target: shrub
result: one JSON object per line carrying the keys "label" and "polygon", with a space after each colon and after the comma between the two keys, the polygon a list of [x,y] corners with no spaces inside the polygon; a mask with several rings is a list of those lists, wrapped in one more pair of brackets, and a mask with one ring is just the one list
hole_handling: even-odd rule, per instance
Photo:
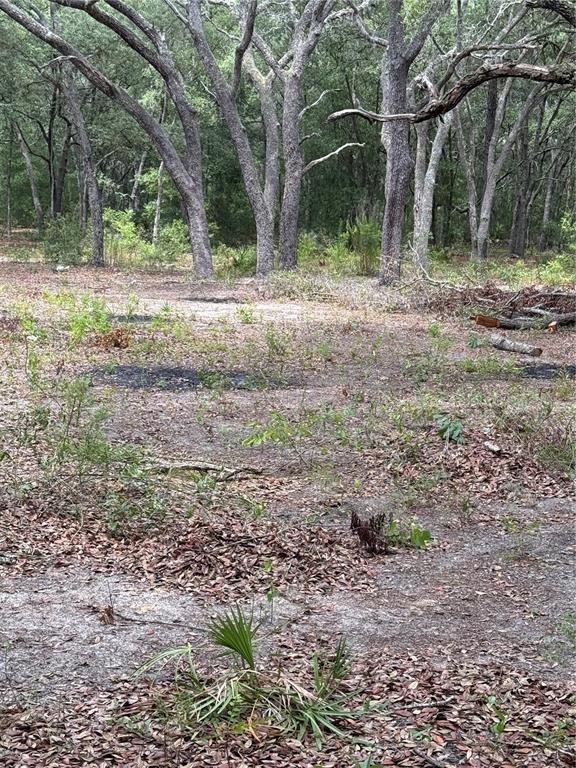
{"label": "shrub", "polygon": [[376,274],[378,267],[378,263],[380,250],[381,228],[379,224],[374,220],[366,216],[359,216],[347,229],[347,233],[350,243],[351,248],[356,256],[356,262],[358,273],[362,275],[370,276]]}
{"label": "shrub", "polygon": [[45,261],[52,264],[77,265],[85,261],[86,253],[86,235],[82,232],[77,214],[69,214],[55,217],[48,221],[44,234],[43,245]]}
{"label": "shrub", "polygon": [[134,220],[132,211],[118,211],[111,209],[105,209],[104,214],[105,236],[105,250],[111,264],[116,265],[129,264],[133,262],[151,262],[154,258],[154,248],[152,244],[144,240],[140,233]]}
{"label": "shrub", "polygon": [[151,265],[158,266],[168,266],[176,264],[182,257],[190,251],[187,228],[185,223],[179,220],[175,220],[171,222],[163,225],[160,231],[158,240],[150,254],[146,249],[146,258]]}
{"label": "shrub", "polygon": [[215,270],[218,275],[226,278],[245,276],[253,274],[256,269],[256,251],[254,246],[231,247],[224,244],[219,244],[213,250],[213,258]]}

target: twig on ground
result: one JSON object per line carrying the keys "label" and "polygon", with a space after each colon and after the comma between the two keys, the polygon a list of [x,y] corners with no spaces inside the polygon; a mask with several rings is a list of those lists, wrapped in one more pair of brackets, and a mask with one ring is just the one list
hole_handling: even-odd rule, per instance
{"label": "twig on ground", "polygon": [[413,748],[413,752],[428,763],[436,768],[448,768],[447,764],[436,759],[425,752],[417,748]]}

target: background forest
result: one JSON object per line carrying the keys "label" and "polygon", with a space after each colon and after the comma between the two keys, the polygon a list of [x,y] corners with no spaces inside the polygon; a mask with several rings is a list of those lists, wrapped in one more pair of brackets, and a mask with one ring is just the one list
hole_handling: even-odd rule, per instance
{"label": "background forest", "polygon": [[567,268],[576,238],[576,185],[574,55],[576,12],[570,2],[504,2],[497,0],[354,2],[319,0],[275,2],[240,0],[198,3],[59,0],[34,7],[2,0],[0,20],[0,200],[2,225],[8,236],[14,228],[37,229],[45,259],[59,263],[189,265],[191,249],[197,275],[226,274],[266,274],[275,263],[287,269],[299,265],[348,273],[375,274],[388,283],[399,276],[401,255],[426,267],[431,247],[435,258],[554,255],[556,268]]}

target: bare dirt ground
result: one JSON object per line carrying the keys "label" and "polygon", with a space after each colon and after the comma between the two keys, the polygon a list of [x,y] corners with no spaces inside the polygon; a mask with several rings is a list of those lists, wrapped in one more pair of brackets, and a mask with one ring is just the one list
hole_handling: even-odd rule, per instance
{"label": "bare dirt ground", "polygon": [[[274,286],[247,281],[234,286],[190,283],[186,276],[74,269],[60,274],[38,265],[0,264],[0,390],[2,442],[0,516],[1,761],[3,765],[217,766],[546,766],[574,764],[574,674],[576,657],[574,489],[570,466],[574,424],[574,333],[513,332],[514,339],[537,342],[545,351],[536,363],[554,374],[542,379],[523,369],[524,361],[482,345],[486,332],[469,323],[470,308],[447,302],[443,311],[412,307],[406,295],[380,294],[366,302],[366,285],[348,285],[329,300],[294,300]],[[322,747],[290,738],[233,732],[197,735],[155,717],[156,696],[170,697],[170,680],[135,682],[131,674],[156,652],[188,642],[203,649],[206,621],[236,602],[262,616],[268,630],[277,633],[289,667],[303,669],[316,649],[330,648],[344,635],[352,651],[351,687],[360,701],[377,701],[382,710],[359,726],[348,724],[355,739],[330,738]],[[60,385],[79,375],[91,379],[88,416],[105,404],[101,428],[112,445],[135,445],[144,457],[128,478],[108,472],[96,475],[75,457],[46,471],[55,448],[38,406],[60,409],[70,393]],[[423,551],[397,546],[388,555],[365,552],[349,530],[352,510],[364,518],[382,512],[429,529],[435,539]],[[439,413],[459,419],[464,431],[462,443],[444,440],[435,424]],[[93,297],[105,303],[106,329],[98,327]]]}

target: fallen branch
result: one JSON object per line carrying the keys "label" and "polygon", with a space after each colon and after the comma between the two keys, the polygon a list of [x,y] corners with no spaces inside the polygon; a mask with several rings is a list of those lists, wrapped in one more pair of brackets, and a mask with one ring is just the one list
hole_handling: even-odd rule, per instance
{"label": "fallen branch", "polygon": [[161,473],[169,473],[173,471],[201,471],[203,472],[212,471],[220,473],[224,480],[239,474],[261,474],[263,469],[252,467],[226,467],[226,466],[198,460],[184,461],[174,461],[167,459],[165,460],[159,460],[147,466],[148,471],[155,471]]}
{"label": "fallen branch", "polygon": [[543,349],[524,343],[510,340],[505,337],[493,334],[490,338],[490,342],[492,346],[500,350],[521,354],[525,354],[536,357],[541,356]]}

